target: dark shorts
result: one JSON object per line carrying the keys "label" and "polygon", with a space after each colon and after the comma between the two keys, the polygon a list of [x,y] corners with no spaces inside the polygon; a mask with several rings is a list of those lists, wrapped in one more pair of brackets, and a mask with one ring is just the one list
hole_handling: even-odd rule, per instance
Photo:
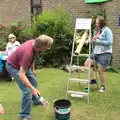
{"label": "dark shorts", "polygon": [[95,60],[97,64],[99,64],[103,66],[104,67],[105,67],[109,66],[112,54],[110,53],[104,53],[102,54],[91,54],[90,58],[93,60]]}

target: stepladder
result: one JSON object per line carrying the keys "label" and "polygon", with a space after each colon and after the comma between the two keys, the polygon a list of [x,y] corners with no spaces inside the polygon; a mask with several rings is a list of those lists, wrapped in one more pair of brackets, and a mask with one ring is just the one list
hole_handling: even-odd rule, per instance
{"label": "stepladder", "polygon": [[[81,59],[79,58],[85,57],[86,59],[88,58],[90,59],[92,45],[90,41],[91,41],[92,37],[91,26],[92,19],[78,18],[77,17],[76,21],[74,33],[73,42],[72,46],[71,59],[69,67],[70,68],[69,70],[67,86],[66,95],[66,99],[68,98],[68,94],[71,94],[72,97],[75,97],[82,98],[86,96],[87,98],[87,102],[89,105],[90,101],[90,76],[91,68],[90,61],[89,64],[86,68],[83,64],[81,67],[80,62]],[[85,84],[87,87],[87,93],[85,90],[83,91],[79,89],[80,90],[73,90],[71,86],[71,85],[74,81],[74,83],[78,82],[80,87],[80,84]],[[83,53],[82,51],[84,47],[87,43],[87,45],[86,49],[89,49],[86,51],[88,51],[87,53]],[[85,74],[85,78],[82,77],[81,74],[82,73],[84,72],[87,71],[87,74]],[[75,74],[74,75],[73,70],[76,70],[77,73]],[[76,62],[75,63],[74,58],[76,58]]]}

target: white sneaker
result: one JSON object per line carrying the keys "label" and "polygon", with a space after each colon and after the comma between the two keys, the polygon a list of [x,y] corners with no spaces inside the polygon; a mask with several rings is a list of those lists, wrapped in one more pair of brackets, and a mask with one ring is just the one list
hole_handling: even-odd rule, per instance
{"label": "white sneaker", "polygon": [[103,86],[102,84],[99,90],[99,92],[104,92],[105,88],[104,84]]}
{"label": "white sneaker", "polygon": [[31,116],[29,116],[25,118],[20,118],[20,120],[32,120]]}

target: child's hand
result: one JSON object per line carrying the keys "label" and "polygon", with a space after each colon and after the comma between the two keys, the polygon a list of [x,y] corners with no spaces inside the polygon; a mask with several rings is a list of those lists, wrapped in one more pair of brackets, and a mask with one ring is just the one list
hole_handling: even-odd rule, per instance
{"label": "child's hand", "polygon": [[2,105],[0,103],[0,114],[4,114],[4,111]]}

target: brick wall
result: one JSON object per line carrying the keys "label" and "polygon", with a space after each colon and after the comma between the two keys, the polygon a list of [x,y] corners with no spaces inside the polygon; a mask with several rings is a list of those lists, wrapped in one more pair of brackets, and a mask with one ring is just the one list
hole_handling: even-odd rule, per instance
{"label": "brick wall", "polygon": [[68,11],[68,13],[72,14],[73,19],[77,18],[78,17],[82,17],[80,18],[88,16],[87,11],[96,11],[100,8],[98,4],[96,5],[89,5],[84,3],[84,0],[73,0],[75,1],[71,0],[43,0],[43,7],[44,9],[48,9],[51,8],[56,9],[57,6],[59,6],[57,5],[61,3],[64,9]]}
{"label": "brick wall", "polygon": [[118,66],[120,66],[120,27],[118,25],[118,17],[120,13],[120,0],[114,0],[111,2],[107,2],[101,5],[102,8],[105,8],[106,12],[108,26],[112,29],[114,39],[113,40],[113,65]]}
{"label": "brick wall", "polygon": [[30,0],[0,0],[0,21],[4,21],[6,23],[11,20],[21,20],[25,23],[31,22],[30,21]]}

